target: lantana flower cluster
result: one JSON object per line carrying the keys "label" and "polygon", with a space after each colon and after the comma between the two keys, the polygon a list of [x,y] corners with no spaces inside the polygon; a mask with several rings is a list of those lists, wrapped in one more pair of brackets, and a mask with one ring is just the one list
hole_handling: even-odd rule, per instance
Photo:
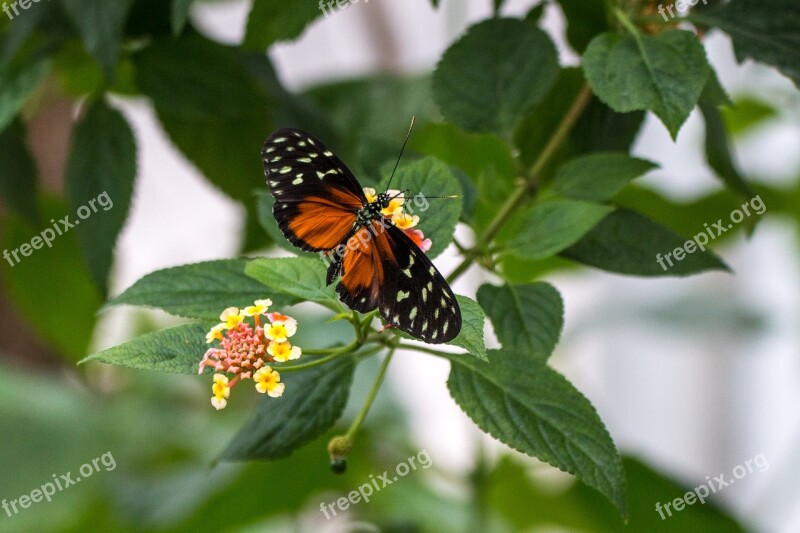
{"label": "lantana flower cluster", "polygon": [[[416,228],[420,220],[420,216],[410,214],[405,212],[405,199],[402,191],[389,189],[386,192],[391,199],[388,206],[382,209],[381,213],[386,217],[391,219],[392,223],[406,234],[423,252],[427,252],[431,248],[432,242],[430,239],[426,239],[422,231]],[[367,187],[363,189],[365,195],[369,203],[374,203],[377,199],[376,189]]]}
{"label": "lantana flower cluster", "polygon": [[281,382],[280,373],[272,368],[269,363],[280,363],[301,358],[302,351],[300,347],[292,345],[289,340],[297,331],[297,321],[293,318],[276,312],[268,313],[272,300],[256,300],[253,305],[240,310],[234,306],[224,310],[220,316],[220,323],[214,326],[206,335],[207,344],[218,344],[208,349],[199,365],[199,375],[209,366],[215,371],[213,379],[211,404],[218,410],[225,409],[232,388],[243,380],[252,379],[258,392],[276,398],[282,396],[286,386]]}

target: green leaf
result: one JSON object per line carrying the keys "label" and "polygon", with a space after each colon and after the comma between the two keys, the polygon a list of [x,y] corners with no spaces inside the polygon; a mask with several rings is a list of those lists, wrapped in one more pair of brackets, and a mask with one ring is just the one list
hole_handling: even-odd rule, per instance
{"label": "green leaf", "polygon": [[[677,201],[653,190],[639,185],[634,185],[628,187],[615,197],[615,203],[620,207],[633,210],[668,228],[679,235],[693,235],[699,231],[705,231],[705,224],[711,226],[717,217],[728,217],[733,211],[742,209],[743,202],[740,195],[727,189],[721,189],[689,201]],[[758,185],[758,191],[764,202],[760,205],[755,199],[755,205],[747,206],[752,216],[733,228],[716,237],[713,241],[716,247],[738,236],[758,221],[757,217],[765,212],[767,204],[772,215],[780,213],[792,217],[800,213],[800,198],[794,189],[774,189]],[[719,232],[714,228],[714,234]]]}
{"label": "green leaf", "polygon": [[718,28],[730,35],[733,41],[735,54],[740,63],[749,58],[775,67],[800,87],[800,34],[797,30],[800,19],[800,5],[794,0],[733,0],[717,9],[708,9],[691,16],[691,20],[701,22]]}
{"label": "green leaf", "polygon": [[545,9],[548,4],[543,2],[531,8],[525,16],[524,20],[531,23],[538,24],[544,14]]}
{"label": "green leaf", "polygon": [[701,92],[700,102],[712,105],[716,107],[731,106],[732,102],[727,92],[720,82],[716,72],[712,67],[709,76],[702,93]]}
{"label": "green leaf", "polygon": [[623,469],[625,473],[630,517],[626,522],[608,501],[596,492],[582,484],[576,483],[555,492],[546,476],[530,476],[530,465],[506,455],[500,459],[486,481],[488,505],[515,531],[532,531],[555,527],[562,531],[580,531],[586,533],[627,533],[631,532],[668,533],[679,531],[711,533],[745,533],[745,529],[726,513],[707,500],[702,504],[695,500],[695,504],[669,516],[662,508],[663,520],[655,507],[656,502],[666,503],[681,497],[693,488],[674,480],[633,458],[623,456]]}
{"label": "green leaf", "polygon": [[[644,112],[617,113],[604,104],[596,97],[592,98],[565,141],[551,159],[551,163],[543,170],[541,178],[546,181],[559,165],[571,158],[593,152],[608,151],[629,152],[644,118]],[[544,149],[562,119],[585,85],[584,73],[578,68],[564,68],[553,88],[522,122],[515,133],[514,141],[520,152],[520,159],[526,167],[531,166]]]}
{"label": "green leaf", "polygon": [[[0,250],[7,250],[12,259],[3,258],[0,262],[1,278],[6,288],[9,299],[25,317],[31,325],[51,346],[75,360],[84,356],[93,333],[97,313],[102,301],[101,296],[92,281],[81,255],[75,232],[65,231],[59,221],[69,213],[60,202],[48,197],[40,198],[39,211],[42,220],[55,220],[52,226],[31,226],[18,217],[7,214],[0,224],[1,237]],[[14,261],[14,253],[20,261]],[[47,310],[43,315],[43,305]]]}
{"label": "green leaf", "polygon": [[173,35],[177,36],[181,34],[187,22],[190,8],[194,0],[172,0],[171,22],[172,26]]}
{"label": "green leaf", "polygon": [[139,336],[123,344],[94,353],[84,359],[79,363],[98,362],[136,369],[185,374],[197,374],[200,362],[208,348],[205,338],[208,328],[201,324],[187,324]]}
{"label": "green leaf", "polygon": [[631,181],[657,167],[656,163],[632,157],[625,153],[611,153],[607,152],[593,154],[576,158],[561,166],[556,172],[552,185],[553,192],[573,199],[602,202],[610,200]]}
{"label": "green leaf", "polygon": [[0,198],[6,206],[14,210],[32,224],[37,224],[38,218],[36,201],[37,183],[37,169],[24,140],[25,133],[23,127],[17,123],[4,131],[0,132],[0,166],[3,170],[0,174]]}
{"label": "green leaf", "polygon": [[777,110],[772,106],[762,101],[752,97],[742,97],[736,99],[735,104],[731,107],[726,107],[721,109],[727,130],[734,136],[739,136],[749,132],[753,129],[778,116]]}
{"label": "green leaf", "polygon": [[[615,273],[642,276],[684,276],[710,270],[730,270],[726,264],[711,251],[697,248],[691,254],[685,253],[684,246],[691,241],[635,212],[623,209],[619,209],[607,217],[575,245],[562,252],[563,257]],[[684,249],[683,260],[671,259],[672,267],[664,256],[675,253],[679,249]],[[696,241],[707,237],[706,243],[711,240],[706,232],[705,228],[699,228],[700,232],[692,238]],[[663,259],[663,267],[659,262],[659,257]]]}
{"label": "green leaf", "polygon": [[706,123],[705,146],[707,160],[710,166],[729,188],[748,198],[755,196],[755,192],[747,181],[741,174],[734,160],[732,141],[729,135],[721,112],[718,106],[731,103],[715,74],[711,75],[698,105]]}
{"label": "green leaf", "polygon": [[[410,215],[417,215],[421,218],[418,227],[432,242],[431,248],[426,254],[431,259],[436,257],[452,242],[456,225],[461,214],[463,193],[459,182],[448,165],[434,158],[424,158],[399,167],[392,181],[392,187],[410,190],[411,196],[405,200],[404,211]],[[383,186],[387,185],[391,169],[384,173]],[[429,196],[456,196],[456,198],[426,198]]]}
{"label": "green leaf", "polygon": [[135,57],[139,85],[144,93],[153,100],[160,122],[177,147],[212,183],[229,196],[250,205],[254,203],[252,191],[260,182],[254,182],[254,176],[263,176],[263,168],[258,156],[264,139],[271,129],[270,101],[246,70],[239,52],[236,48],[223,46],[196,36],[177,39],[157,39],[147,48]]}
{"label": "green leaf", "polygon": [[461,311],[462,319],[462,328],[458,336],[447,344],[463,348],[477,358],[484,361],[488,361],[487,352],[484,337],[484,328],[485,318],[484,311],[478,303],[471,299],[460,295],[455,295]]}
{"label": "green leaf", "polygon": [[[324,11],[320,3],[311,1],[293,2],[288,2],[280,0],[254,0],[252,8],[249,15],[244,42],[245,47],[263,51],[276,42],[295,39],[300,36],[308,25],[317,18],[323,15],[328,16],[336,13],[337,8],[334,3],[333,14],[330,7],[325,7]],[[329,1],[325,0],[324,5]]]}
{"label": "green leaf", "polygon": [[570,45],[577,53],[582,53],[596,35],[611,29],[608,22],[604,0],[556,0],[563,10],[567,23],[567,29],[566,34]]}
{"label": "green leaf", "polygon": [[84,256],[95,282],[105,294],[116,241],[128,215],[136,172],[136,143],[133,133],[124,117],[101,100],[91,106],[75,128],[66,174],[66,178],[70,207],[77,216],[74,220],[75,225],[82,224],[76,230]]}
{"label": "green leaf", "polygon": [[510,137],[521,116],[529,111],[547,92],[556,80],[558,73],[558,57],[555,47],[547,34],[531,23],[513,19],[491,19],[471,27],[466,34],[446,51],[436,69],[433,80],[433,97],[447,120],[468,131],[497,133],[506,138]]}
{"label": "green leaf", "polygon": [[0,132],[6,129],[18,114],[24,104],[32,92],[47,75],[50,71],[51,65],[50,61],[44,60],[27,64],[18,67],[7,64],[0,65]]}
{"label": "green leaf", "polygon": [[[325,114],[336,128],[327,138],[321,131],[317,136],[350,167],[363,186],[375,186],[378,182],[383,168],[388,162],[395,163],[412,116],[416,116],[419,125],[439,114],[431,97],[429,77],[406,77],[378,75],[370,77],[324,85],[312,89],[303,95]],[[316,130],[307,129],[312,133]]]}
{"label": "green leaf", "polygon": [[415,130],[409,143],[411,148],[423,154],[435,157],[461,170],[474,180],[491,167],[499,176],[516,176],[516,168],[514,160],[508,145],[496,135],[468,133],[450,124],[444,123],[431,123]]}
{"label": "green leaf", "polygon": [[107,81],[103,70],[94,58],[83,46],[78,40],[68,42],[61,46],[53,58],[53,74],[61,87],[68,95],[77,99],[83,98],[88,94],[101,93],[107,86]]}
{"label": "green leaf", "polygon": [[506,244],[507,252],[524,259],[543,259],[553,256],[576,242],[615,209],[611,206],[566,199],[554,199],[537,203],[521,213],[514,229],[515,237]]}
{"label": "green leaf", "polygon": [[[355,365],[351,357],[343,356],[327,364],[307,370],[281,374],[281,380],[286,386],[284,394],[279,398],[263,398],[257,405],[251,418],[234,438],[218,459],[225,461],[273,460],[289,455],[308,442],[323,434],[334,425],[341,416],[347,402]],[[275,370],[280,371],[280,366],[273,366]]]}
{"label": "green leaf", "polygon": [[499,287],[487,284],[481,286],[477,293],[478,302],[491,320],[494,330],[504,349],[523,354],[531,360],[545,361],[553,352],[563,329],[563,319],[564,309],[562,300],[557,290],[549,284],[540,282],[526,285],[513,285],[507,284]]}
{"label": "green leaf", "polygon": [[269,288],[302,300],[313,301],[328,306],[333,305],[338,306],[338,298],[333,287],[326,284],[326,269],[322,260],[303,257],[294,258],[281,258],[259,259],[251,261],[245,268],[246,274]]}
{"label": "green leaf", "polygon": [[755,193],[750,185],[740,172],[734,160],[733,147],[720,110],[712,104],[700,103],[700,109],[706,123],[705,146],[707,160],[710,166],[728,187],[747,198],[754,197]]}
{"label": "green leaf", "polygon": [[658,116],[668,129],[674,139],[697,102],[710,73],[710,69],[703,47],[692,32],[676,30],[654,36],[638,34],[621,36],[609,33],[598,36],[591,42],[584,55],[582,64],[587,80],[597,96],[616,111],[650,110]]}
{"label": "green leaf", "polygon": [[260,115],[262,120],[244,119],[204,119],[192,120],[163,109],[157,109],[159,120],[172,141],[176,146],[214,186],[233,199],[249,204],[253,202],[253,188],[266,185],[263,179],[263,167],[258,155],[262,145],[271,128],[271,121],[265,112]]}
{"label": "green leaf", "polygon": [[621,461],[611,437],[591,403],[569,381],[543,363],[533,363],[529,357],[507,350],[490,352],[491,365],[464,358],[451,358],[451,371],[447,384],[451,395],[459,406],[481,429],[514,449],[537,458],[576,477],[602,494],[612,502],[623,516],[627,516],[624,476]]}
{"label": "green leaf", "polygon": [[137,69],[137,83],[144,94],[151,98],[157,107],[188,120],[215,119],[219,118],[244,119],[256,109],[268,107],[266,95],[260,90],[246,69],[236,48],[221,45],[198,36],[191,36],[177,39],[167,38],[156,39],[147,47],[134,57]]}
{"label": "green leaf", "polygon": [[132,0],[62,0],[62,4],[69,18],[80,34],[86,48],[97,60],[105,72],[108,79],[113,79],[122,41],[127,14],[132,4]]}
{"label": "green leaf", "polygon": [[269,298],[273,300],[273,306],[278,308],[296,303],[296,299],[288,297],[281,293],[270,293],[269,289],[246,274],[244,270],[249,261],[238,259],[205,262],[174,267],[157,271],[144,276],[121,294],[110,301],[108,305],[135,305],[161,309],[173,315],[209,321],[216,321],[223,310],[229,307],[244,307],[252,304],[257,299]]}

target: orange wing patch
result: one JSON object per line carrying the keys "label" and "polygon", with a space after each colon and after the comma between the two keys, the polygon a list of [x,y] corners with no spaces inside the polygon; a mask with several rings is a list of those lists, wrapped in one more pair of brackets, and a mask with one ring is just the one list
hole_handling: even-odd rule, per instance
{"label": "orange wing patch", "polygon": [[378,303],[380,289],[386,278],[385,264],[390,264],[396,261],[393,250],[383,227],[376,221],[372,221],[371,228],[363,228],[349,239],[343,260],[343,272],[341,283],[347,292],[361,298],[366,297],[370,307],[376,307]]}
{"label": "orange wing patch", "polygon": [[332,188],[327,188],[328,197],[310,196],[296,206],[296,213],[289,222],[288,226],[297,238],[317,249],[330,250],[342,243],[352,229],[356,217],[356,213],[361,206],[361,202],[355,195]]}

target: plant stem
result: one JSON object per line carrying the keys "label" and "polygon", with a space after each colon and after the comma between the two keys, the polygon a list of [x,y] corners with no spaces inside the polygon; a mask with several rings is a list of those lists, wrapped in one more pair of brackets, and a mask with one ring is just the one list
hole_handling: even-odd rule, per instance
{"label": "plant stem", "polygon": [[447,352],[443,351],[437,350],[423,346],[402,343],[397,345],[397,349],[415,351],[445,358],[449,359],[451,357],[455,355],[459,355],[461,354]]}
{"label": "plant stem", "polygon": [[368,413],[382,384],[390,362],[394,354],[394,349],[390,349],[382,364],[375,382],[364,405],[362,407],[356,418],[353,422],[345,435],[348,438],[352,440],[360,428]]}
{"label": "plant stem", "polygon": [[357,349],[362,345],[358,340],[348,345],[337,349],[325,357],[301,364],[276,367],[274,368],[280,372],[287,372],[303,370],[322,365],[336,358],[351,352]]}
{"label": "plant stem", "polygon": [[620,9],[616,9],[615,14],[618,19],[629,32],[635,36],[638,36],[639,32],[637,28],[626,14]]}
{"label": "plant stem", "polygon": [[487,499],[488,495],[486,489],[487,479],[489,475],[489,467],[484,446],[479,438],[477,440],[477,457],[475,466],[469,477],[471,489],[471,500],[473,513],[471,522],[472,526],[471,530],[477,533],[481,533],[487,530],[488,513],[487,510],[488,504]]}
{"label": "plant stem", "polygon": [[452,283],[466,271],[474,262],[481,243],[488,243],[497,235],[513,212],[519,207],[526,198],[530,190],[536,186],[539,175],[568,136],[574,125],[591,99],[591,89],[586,84],[580,92],[544,148],[528,172],[522,184],[511,194],[490,223],[478,239],[476,246],[469,250],[464,259],[447,278],[448,283]]}
{"label": "plant stem", "polygon": [[[338,347],[334,348],[314,349],[303,349],[303,355],[329,355],[333,354],[338,353],[342,351],[343,347]],[[358,344],[354,342],[347,347],[349,348],[355,348]]]}

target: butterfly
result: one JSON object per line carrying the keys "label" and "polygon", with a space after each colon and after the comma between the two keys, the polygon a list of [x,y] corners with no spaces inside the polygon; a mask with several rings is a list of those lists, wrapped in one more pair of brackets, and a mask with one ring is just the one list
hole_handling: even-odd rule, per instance
{"label": "butterfly", "polygon": [[263,146],[262,155],[267,183],[274,198],[273,214],[286,239],[304,251],[325,254],[331,261],[327,271],[327,284],[342,276],[336,288],[341,301],[352,309],[364,313],[378,309],[385,322],[425,342],[436,344],[450,341],[458,335],[462,323],[459,305],[447,282],[421,249],[400,229],[380,212],[394,199],[386,192],[377,194],[374,202],[370,202],[353,174],[341,160],[319,140],[304,131],[293,129],[279,129],[268,137]]}

